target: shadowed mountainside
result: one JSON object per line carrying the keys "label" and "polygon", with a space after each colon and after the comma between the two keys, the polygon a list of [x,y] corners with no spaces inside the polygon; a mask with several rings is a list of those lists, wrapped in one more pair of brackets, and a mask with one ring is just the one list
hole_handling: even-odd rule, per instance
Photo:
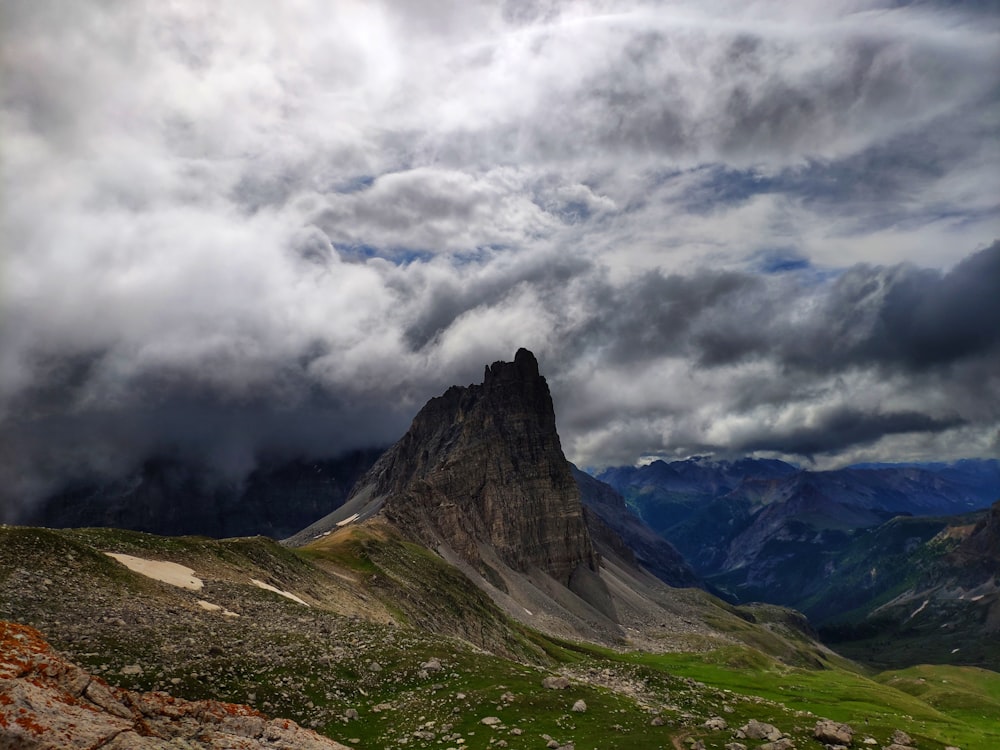
{"label": "shadowed mountainside", "polygon": [[277,538],[286,537],[326,514],[345,499],[356,481],[374,462],[382,450],[353,451],[337,458],[309,461],[301,460],[260,465],[242,483],[222,482],[203,467],[167,458],[150,460],[132,476],[123,480],[102,484],[85,484],[68,488],[44,501],[18,523],[54,528],[113,527],[166,535],[197,534],[219,538],[261,534]]}
{"label": "shadowed mountainside", "polygon": [[589,530],[596,545],[604,555],[615,553],[635,565],[639,565],[669,585],[677,587],[703,586],[702,582],[675,548],[643,522],[627,507],[624,498],[609,485],[596,479],[571,464],[572,473],[579,489]]}

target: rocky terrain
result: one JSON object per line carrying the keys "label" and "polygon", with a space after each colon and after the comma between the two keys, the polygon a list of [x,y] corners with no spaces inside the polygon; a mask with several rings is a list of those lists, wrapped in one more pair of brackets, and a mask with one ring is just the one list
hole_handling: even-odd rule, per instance
{"label": "rocky terrain", "polygon": [[585,512],[585,519],[596,547],[606,556],[616,554],[634,565],[640,566],[671,586],[680,587],[703,586],[701,579],[694,573],[677,550],[667,541],[655,532],[629,509],[621,495],[611,487],[571,465],[571,470],[578,487]]}
{"label": "rocky terrain", "polygon": [[114,687],[76,666],[51,649],[38,631],[26,626],[0,621],[0,746],[60,750],[99,748],[111,750],[157,750],[188,745],[221,750],[349,750],[343,745],[320,736],[287,720],[270,719],[250,707],[215,701],[185,701],[161,692],[139,693]]}
{"label": "rocky terrain", "polygon": [[460,570],[509,616],[553,635],[616,645],[631,642],[658,651],[657,640],[672,641],[693,634],[716,637],[720,631],[701,618],[684,618],[682,611],[713,605],[702,591],[682,593],[662,582],[693,586],[699,583],[678,554],[625,508],[624,503],[609,487],[576,472],[561,451],[550,393],[533,355],[522,348],[512,362],[497,362],[486,368],[482,385],[454,387],[429,402],[416,416],[407,434],[382,456],[356,486],[345,505],[285,542],[318,550],[341,544],[357,528],[362,535],[375,525],[388,525],[398,534],[432,550]]}
{"label": "rocky terrain", "polygon": [[[215,541],[195,538],[167,538],[106,529],[64,531],[0,527],[0,618],[35,626],[53,646],[100,681],[133,695],[154,692],[154,705],[191,701],[234,703],[269,717],[282,717],[355,748],[543,748],[550,747],[644,749],[696,745],[721,748],[736,741],[752,749],[771,740],[753,738],[752,723],[773,725],[795,748],[823,750],[814,726],[826,716],[865,728],[856,734],[855,746],[867,738],[884,748],[897,728],[909,733],[920,750],[939,750],[946,745],[977,749],[955,722],[905,693],[843,670],[847,663],[829,659],[820,671],[790,665],[829,658],[795,627],[779,625],[782,612],[748,608],[740,617],[681,597],[674,655],[611,650],[546,637],[507,619],[463,577],[449,578],[447,563],[409,543],[374,536],[321,550],[289,551],[263,538]],[[109,551],[142,559],[169,561],[189,571],[178,586],[135,572],[107,555]],[[684,621],[714,620],[714,631],[701,624],[681,630]],[[13,696],[18,689],[6,684],[0,694]]]}

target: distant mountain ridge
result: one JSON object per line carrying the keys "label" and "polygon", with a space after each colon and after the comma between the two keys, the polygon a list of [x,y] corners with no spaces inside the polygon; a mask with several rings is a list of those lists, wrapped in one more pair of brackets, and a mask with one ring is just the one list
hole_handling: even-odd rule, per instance
{"label": "distant mountain ridge", "polygon": [[986,507],[1000,496],[1000,460],[967,460],[949,464],[864,465],[823,472],[806,471],[776,460],[745,459],[729,462],[698,457],[676,462],[656,461],[643,467],[614,467],[596,475],[623,494],[629,506],[650,526],[677,547],[700,575],[711,576],[753,563],[765,542],[785,537],[798,539],[804,531],[829,534],[874,527],[897,515],[939,516],[963,514]]}
{"label": "distant mountain ridge", "polygon": [[969,664],[1000,670],[1000,500],[990,508],[963,516],[945,517],[899,517],[876,529],[859,534],[831,572],[826,586],[806,600],[803,608],[813,610],[817,619],[827,622],[822,629],[824,637],[846,655],[880,666],[915,662]]}
{"label": "distant mountain ridge", "polygon": [[999,505],[989,512],[984,509],[1000,496],[1000,461],[967,460],[950,464],[863,465],[827,472],[802,471],[782,462],[745,460],[736,462],[694,460],[610,469],[599,475],[622,492],[630,507],[677,549],[708,584],[737,602],[763,601],[799,609],[844,651],[884,667],[926,660],[1000,667],[1000,648],[993,645],[1000,628],[1000,604],[996,603],[1000,576]]}

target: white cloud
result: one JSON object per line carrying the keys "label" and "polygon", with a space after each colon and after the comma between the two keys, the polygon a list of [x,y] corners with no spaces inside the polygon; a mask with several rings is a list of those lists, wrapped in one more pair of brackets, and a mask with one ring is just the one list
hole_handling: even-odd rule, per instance
{"label": "white cloud", "polygon": [[[162,446],[217,440],[226,462],[237,466],[272,434],[303,450],[391,439],[422,401],[450,383],[477,380],[483,364],[533,346],[547,363],[568,451],[584,462],[624,461],[642,454],[738,442],[737,426],[787,397],[786,414],[805,413],[825,393],[843,406],[864,389],[796,372],[788,390],[767,396],[768,382],[782,382],[781,352],[761,352],[759,361],[706,367],[707,339],[752,339],[746,321],[773,309],[774,327],[793,332],[816,317],[837,270],[862,262],[949,268],[1000,234],[993,198],[1000,189],[1000,153],[995,146],[998,23],[954,8],[892,7],[878,3],[545,3],[269,2],[67,3],[21,0],[5,4],[0,31],[4,251],[0,362],[0,425],[23,444],[3,470],[8,477],[122,465]],[[723,290],[724,304],[699,306],[700,274],[725,268],[743,274],[774,252],[813,262],[815,293],[767,281],[773,305],[747,285],[745,306]],[[966,377],[956,409],[964,417],[995,395],[996,382]],[[917,395],[892,407],[906,412],[956,387],[926,378],[898,384]],[[970,451],[985,451],[992,423],[965,428]],[[658,295],[683,293],[691,315],[657,309]],[[897,435],[869,445],[877,452],[917,445]],[[242,406],[258,416],[259,430],[232,416]],[[691,283],[661,281],[675,271]]]}

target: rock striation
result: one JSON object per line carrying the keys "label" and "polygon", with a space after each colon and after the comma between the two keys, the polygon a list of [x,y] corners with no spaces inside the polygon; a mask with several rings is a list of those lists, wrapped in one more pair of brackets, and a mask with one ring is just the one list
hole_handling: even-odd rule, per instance
{"label": "rock striation", "polygon": [[598,571],[598,559],[585,523],[580,494],[560,445],[550,392],[533,353],[521,348],[512,362],[496,362],[486,368],[482,384],[450,388],[441,396],[431,399],[415,417],[407,433],[379,459],[357,485],[337,516],[294,537],[291,543],[301,543],[336,526],[379,513],[405,534],[432,548],[442,543],[489,577],[483,557],[484,547],[516,572],[542,571],[566,586],[579,571]]}
{"label": "rock striation", "polygon": [[37,630],[23,625],[0,621],[0,748],[23,750],[65,750],[100,747],[106,750],[157,750],[178,747],[236,750],[349,750],[346,746],[323,737],[286,719],[270,719],[248,706],[212,701],[185,701],[161,692],[139,693],[113,687],[76,666],[52,650]]}

